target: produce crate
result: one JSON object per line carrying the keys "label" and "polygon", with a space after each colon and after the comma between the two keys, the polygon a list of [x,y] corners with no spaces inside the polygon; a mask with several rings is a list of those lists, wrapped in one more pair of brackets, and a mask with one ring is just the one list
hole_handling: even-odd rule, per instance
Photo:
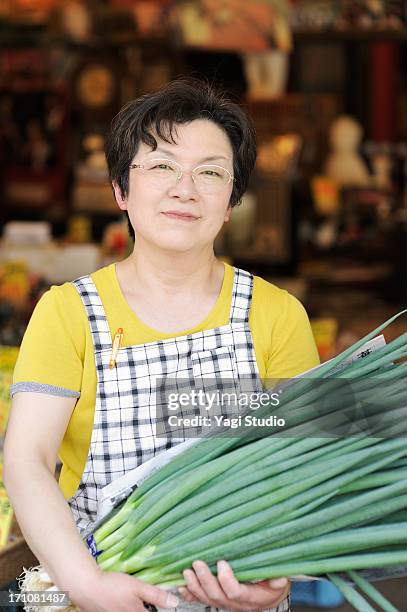
{"label": "produce crate", "polygon": [[21,573],[24,567],[30,567],[38,564],[38,562],[23,538],[21,537],[10,543],[0,551],[0,585],[6,585],[16,579]]}
{"label": "produce crate", "polygon": [[29,548],[16,522],[14,522],[12,529],[12,535],[8,544],[4,547],[0,549],[0,586],[5,586],[16,579],[21,573],[24,567],[28,568],[39,564],[35,556]]}

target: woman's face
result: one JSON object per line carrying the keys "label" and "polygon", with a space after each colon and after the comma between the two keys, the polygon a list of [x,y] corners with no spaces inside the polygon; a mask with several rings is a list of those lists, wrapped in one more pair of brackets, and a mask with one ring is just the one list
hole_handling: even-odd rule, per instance
{"label": "woman's face", "polygon": [[215,238],[225,221],[229,219],[231,209],[229,203],[233,186],[233,181],[223,184],[214,191],[206,188],[200,189],[193,181],[190,171],[203,164],[222,166],[233,175],[233,152],[229,139],[225,132],[210,120],[199,119],[187,124],[177,125],[174,137],[176,144],[168,143],[156,137],[158,148],[153,151],[148,145],[141,143],[132,164],[146,164],[153,159],[170,160],[180,165],[184,172],[180,180],[169,185],[155,179],[153,173],[134,168],[130,169],[128,197],[122,199],[118,187],[114,184],[117,203],[120,208],[127,211],[137,239],[142,239],[158,248],[178,252],[199,250],[213,244]]}

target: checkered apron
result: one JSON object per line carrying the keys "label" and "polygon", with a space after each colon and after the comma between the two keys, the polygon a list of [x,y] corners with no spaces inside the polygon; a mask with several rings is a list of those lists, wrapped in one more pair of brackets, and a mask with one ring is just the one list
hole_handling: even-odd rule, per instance
{"label": "checkered apron", "polygon": [[[223,326],[186,335],[128,347],[122,347],[117,355],[115,368],[109,367],[112,350],[112,338],[103,306],[95,285],[88,275],[73,282],[85,307],[94,345],[97,380],[97,388],[94,421],[89,452],[79,487],[73,496],[68,500],[79,531],[84,534],[96,519],[98,501],[102,488],[129,471],[184,440],[170,431],[163,429],[164,414],[158,405],[160,394],[157,389],[163,381],[177,379],[189,383],[191,389],[199,380],[201,385],[215,385],[219,392],[230,391],[232,381],[235,392],[239,392],[241,381],[255,393],[262,390],[249,323],[249,314],[252,296],[253,276],[245,271],[235,268],[229,324]],[[177,610],[204,611],[206,606],[185,604]],[[282,612],[289,610],[289,597],[275,611]]]}

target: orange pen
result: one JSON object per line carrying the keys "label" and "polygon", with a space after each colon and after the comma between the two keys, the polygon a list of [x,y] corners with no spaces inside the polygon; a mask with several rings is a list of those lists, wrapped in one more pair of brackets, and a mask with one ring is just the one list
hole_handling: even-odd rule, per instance
{"label": "orange pen", "polygon": [[123,337],[123,330],[122,328],[118,328],[114,336],[112,351],[109,363],[109,369],[113,369],[116,365],[116,361],[118,353],[122,345]]}

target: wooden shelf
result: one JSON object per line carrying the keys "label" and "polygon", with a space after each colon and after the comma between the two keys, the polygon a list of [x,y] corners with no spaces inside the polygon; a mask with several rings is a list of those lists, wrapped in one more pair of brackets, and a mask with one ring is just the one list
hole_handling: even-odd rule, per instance
{"label": "wooden shelf", "polygon": [[391,30],[369,29],[352,28],[344,30],[299,30],[294,32],[294,43],[311,42],[319,43],[344,42],[369,42],[382,41],[407,42],[407,28],[396,30]]}

